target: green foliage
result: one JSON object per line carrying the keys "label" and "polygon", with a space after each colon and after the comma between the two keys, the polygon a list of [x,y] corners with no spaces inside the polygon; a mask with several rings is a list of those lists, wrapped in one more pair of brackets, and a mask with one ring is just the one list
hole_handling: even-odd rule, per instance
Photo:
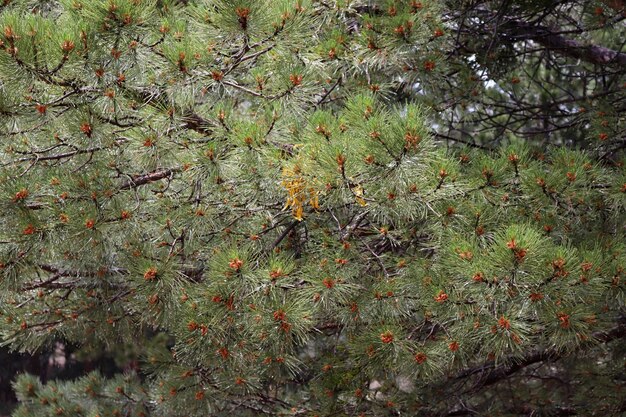
{"label": "green foliage", "polygon": [[[489,105],[535,108],[519,95],[545,103],[554,97],[534,84],[555,74],[532,53],[523,67],[514,55],[524,42],[507,44],[478,33],[464,46],[471,51],[491,42],[490,53],[454,57],[452,29],[464,29],[443,1],[417,1],[77,0],[36,2],[13,0],[0,7],[0,166],[0,342],[14,350],[36,352],[60,341],[84,346],[83,355],[100,348],[140,365],[108,379],[95,371],[73,381],[42,381],[23,373],[13,383],[20,403],[13,415],[131,416],[278,415],[452,415],[468,405],[498,415],[508,414],[515,404],[492,396],[507,382],[534,407],[567,399],[574,407],[584,407],[589,397],[537,390],[537,380],[552,378],[573,360],[572,372],[613,390],[624,373],[613,340],[624,336],[626,244],[626,172],[620,138],[623,118],[605,102],[597,105],[604,115],[590,121],[576,142],[590,144],[583,149],[547,146],[544,132],[526,136],[539,122],[489,110]],[[534,369],[536,378],[506,379],[518,370],[551,358],[560,363]],[[527,73],[537,61],[540,68],[525,88],[510,79],[511,70]],[[588,393],[594,401],[604,400],[608,411],[623,408],[619,395]],[[541,5],[521,1],[511,12],[534,13]],[[465,127],[476,130],[475,139],[454,136]],[[547,141],[557,145],[573,141],[557,135]],[[593,10],[576,6],[571,13],[594,14]],[[134,344],[143,348],[138,353],[122,348]],[[442,138],[462,145],[445,147]],[[494,133],[491,123],[507,127]]]}

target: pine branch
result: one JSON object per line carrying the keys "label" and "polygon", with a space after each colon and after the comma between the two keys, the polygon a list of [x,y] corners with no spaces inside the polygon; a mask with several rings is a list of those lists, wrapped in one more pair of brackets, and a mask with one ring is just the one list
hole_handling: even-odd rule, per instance
{"label": "pine branch", "polygon": [[602,0],[602,4],[603,3],[614,10],[620,13],[624,17],[626,17],[626,1],[622,0]]}
{"label": "pine branch", "polygon": [[[47,264],[41,264],[37,266],[47,272],[52,273],[61,277],[77,277],[81,276],[98,277],[98,271],[94,271],[80,270],[82,271],[64,269],[53,265]],[[107,272],[112,272],[125,275],[128,274],[128,270],[121,268],[108,268]]]}
{"label": "pine branch", "polygon": [[[480,383],[473,387],[472,390],[476,391],[485,387],[499,382],[505,379],[511,375],[533,364],[549,360],[557,360],[565,356],[565,353],[552,349],[547,349],[541,351],[529,353],[521,359],[511,359],[508,364],[502,365],[497,367],[493,364],[486,364],[461,371],[453,378],[456,380],[462,380],[473,375],[480,375]],[[614,340],[626,337],[626,324],[621,323],[617,326],[605,332],[597,332],[593,334],[593,338],[602,343],[608,343]]]}
{"label": "pine branch", "polygon": [[301,221],[295,220],[289,225],[284,230],[273,243],[269,249],[270,251],[277,247],[288,235],[300,222]]}
{"label": "pine branch", "polygon": [[125,190],[139,187],[139,186],[143,185],[169,177],[174,173],[179,172],[182,168],[168,168],[154,171],[150,173],[135,176],[131,179],[120,186],[120,190]]}
{"label": "pine branch", "polygon": [[52,155],[40,156],[36,154],[31,156],[22,158],[18,160],[18,162],[35,161],[41,161],[58,160],[66,158],[70,158],[77,155],[96,152],[101,150],[108,149],[102,146],[85,149],[81,149],[65,153]]}
{"label": "pine branch", "polygon": [[369,212],[369,210],[365,210],[360,213],[354,216],[346,227],[341,230],[341,234],[340,239],[341,241],[345,241],[349,239],[354,232],[360,225],[364,219],[365,219]]}
{"label": "pine branch", "polygon": [[[590,63],[602,65],[613,65],[619,67],[626,67],[626,54],[600,45],[586,45],[576,40],[565,37],[564,33],[583,33],[584,29],[580,28],[572,31],[561,31],[553,30],[545,26],[527,22],[518,17],[506,16],[484,7],[480,6],[473,9],[481,14],[481,20],[485,21],[477,24],[485,27],[467,26],[459,31],[475,37],[477,31],[484,31],[485,35],[492,36],[504,42],[518,42],[528,40],[538,43],[547,49],[561,55],[582,60]],[[501,19],[492,19],[497,15]]]}
{"label": "pine branch", "polygon": [[503,26],[508,27],[509,35],[512,36],[514,41],[527,40],[531,40],[538,43],[551,50],[562,55],[586,61],[591,63],[605,65],[617,65],[622,67],[626,67],[626,53],[619,52],[599,45],[585,45],[575,40],[570,39],[555,33],[546,27],[534,25],[519,20],[509,19]]}
{"label": "pine branch", "polygon": [[[548,408],[542,408],[541,412],[551,416],[572,416],[579,415],[578,411],[572,407],[552,407]],[[507,415],[525,415],[523,416],[534,415],[538,411],[529,405],[521,407],[506,409]],[[448,412],[446,415],[450,417],[455,416],[465,416],[476,415],[476,412],[467,408],[461,408]]]}
{"label": "pine branch", "polygon": [[431,132],[433,136],[439,139],[447,141],[451,141],[464,144],[465,145],[471,147],[489,151],[492,151],[493,149],[483,145],[457,138],[451,137],[453,136],[446,135],[436,132],[432,131],[434,132]]}
{"label": "pine branch", "polygon": [[210,135],[214,132],[210,127],[211,123],[194,112],[189,115],[184,117],[185,124],[182,127],[186,129],[192,130],[205,135]]}

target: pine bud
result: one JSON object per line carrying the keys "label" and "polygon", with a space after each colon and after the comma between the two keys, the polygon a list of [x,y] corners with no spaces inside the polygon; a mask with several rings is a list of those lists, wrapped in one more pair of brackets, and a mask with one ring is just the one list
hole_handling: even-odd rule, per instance
{"label": "pine bud", "polygon": [[156,280],[158,273],[157,269],[154,267],[149,267],[145,272],[143,276],[145,281],[152,281]]}
{"label": "pine bud", "polygon": [[75,46],[74,42],[71,40],[64,40],[61,45],[61,49],[63,52],[64,56],[67,56],[73,49],[74,51]]}
{"label": "pine bud", "polygon": [[414,355],[414,357],[415,361],[419,364],[423,364],[427,360],[427,356],[424,352],[420,352]]}
{"label": "pine bud", "polygon": [[85,134],[88,138],[91,138],[93,130],[91,124],[87,122],[85,122],[80,125],[80,131]]}
{"label": "pine bud", "polygon": [[13,198],[13,202],[16,202],[21,201],[27,198],[29,194],[28,190],[24,188],[17,192]]}
{"label": "pine bud", "polygon": [[303,75],[299,74],[291,74],[289,77],[290,80],[293,86],[298,86],[302,83],[303,77]]}
{"label": "pine bud", "polygon": [[445,302],[448,298],[448,295],[442,290],[440,290],[437,296],[434,297],[434,299],[437,303],[441,303]]}
{"label": "pine bud", "polygon": [[394,339],[394,336],[392,332],[391,331],[387,331],[383,333],[380,336],[381,341],[386,344],[392,343]]}
{"label": "pine bud", "polygon": [[238,21],[243,31],[247,30],[248,24],[248,20],[250,12],[250,9],[245,7],[239,7],[235,9],[235,12],[238,17]]}
{"label": "pine bud", "polygon": [[229,267],[234,270],[237,271],[239,271],[243,265],[244,262],[238,258],[233,258],[229,263]]}

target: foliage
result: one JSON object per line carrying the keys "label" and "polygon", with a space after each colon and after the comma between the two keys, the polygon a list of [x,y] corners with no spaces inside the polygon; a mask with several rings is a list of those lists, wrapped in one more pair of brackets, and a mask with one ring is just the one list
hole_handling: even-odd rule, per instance
{"label": "foliage", "polygon": [[[21,374],[13,384],[20,403],[13,415],[148,416],[237,415],[435,415],[572,413],[590,406],[603,414],[623,412],[624,351],[616,341],[625,336],[626,172],[624,165],[624,63],[619,44],[625,31],[617,2],[503,2],[258,0],[75,0],[45,1],[12,0],[0,7],[0,130],[3,140],[0,180],[0,341],[15,350],[34,352],[61,342],[84,345],[86,354],[100,347],[141,362],[110,378],[95,371],[73,380],[41,382],[36,376]],[[578,42],[602,42],[581,52]],[[134,343],[143,350],[137,355],[127,348]]]}

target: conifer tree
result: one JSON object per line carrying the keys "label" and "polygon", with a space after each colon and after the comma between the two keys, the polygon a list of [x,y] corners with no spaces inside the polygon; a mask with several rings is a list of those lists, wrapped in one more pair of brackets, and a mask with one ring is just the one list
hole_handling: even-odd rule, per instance
{"label": "conifer tree", "polygon": [[0,342],[12,350],[36,354],[60,342],[88,351],[130,352],[133,365],[111,377],[94,371],[72,380],[41,381],[36,375],[20,374],[13,383],[19,402],[13,416],[240,416],[527,415],[581,415],[585,412],[608,415],[623,413],[626,261],[625,77],[624,10],[621,1],[497,2],[293,0],[7,0],[0,7]]}

